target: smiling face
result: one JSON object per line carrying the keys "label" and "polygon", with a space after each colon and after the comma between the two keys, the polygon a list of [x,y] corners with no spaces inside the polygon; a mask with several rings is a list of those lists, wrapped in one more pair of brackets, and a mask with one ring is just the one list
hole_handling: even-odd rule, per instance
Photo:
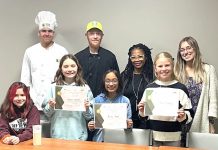
{"label": "smiling face", "polygon": [[98,49],[100,47],[101,41],[103,37],[103,32],[98,29],[94,29],[96,28],[92,29],[89,29],[91,30],[87,31],[86,35],[88,40],[89,46],[93,49]]}
{"label": "smiling face", "polygon": [[52,42],[53,44],[54,35],[54,31],[48,28],[44,28],[38,31],[40,32],[38,34],[41,44],[46,46],[51,44]]}
{"label": "smiling face", "polygon": [[76,74],[77,76],[78,67],[75,61],[69,58],[68,58],[65,60],[64,61],[62,65],[62,68],[61,69],[63,74],[65,78],[65,81],[70,81],[68,82],[73,81],[75,80],[75,78]]}
{"label": "smiling face", "polygon": [[112,72],[109,72],[105,77],[105,81],[104,79],[105,83],[105,90],[110,94],[111,93],[112,94],[116,94],[117,92],[119,83],[118,80],[117,76]]}
{"label": "smiling face", "polygon": [[23,88],[18,88],[16,91],[15,97],[13,99],[13,104],[19,108],[23,106],[25,104],[26,100],[26,95],[24,93]]}
{"label": "smiling face", "polygon": [[144,54],[143,50],[136,48],[137,49],[133,49],[131,52],[130,61],[131,59],[132,64],[134,67],[134,69],[142,69],[143,65],[144,66],[146,59],[144,55]]}
{"label": "smiling face", "polygon": [[179,51],[182,58],[185,62],[193,62],[194,59],[196,55],[196,53],[192,46],[187,43],[189,42],[183,41],[185,42],[181,43],[180,50]]}
{"label": "smiling face", "polygon": [[161,57],[156,60],[158,61],[156,61],[154,66],[155,72],[157,79],[164,82],[170,81],[174,78],[172,78],[173,74],[173,62],[170,60],[172,59]]}

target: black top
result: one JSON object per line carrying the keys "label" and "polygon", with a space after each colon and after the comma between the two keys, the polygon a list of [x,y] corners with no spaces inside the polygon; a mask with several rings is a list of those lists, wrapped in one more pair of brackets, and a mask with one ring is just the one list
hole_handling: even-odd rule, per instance
{"label": "black top", "polygon": [[90,47],[88,47],[83,50],[79,52],[76,54],[75,55],[79,61],[79,62],[82,67],[83,71],[83,76],[85,80],[86,80],[92,91],[94,97],[95,97],[102,92],[101,88],[103,75],[106,71],[111,69],[116,70],[119,72],[119,68],[118,65],[116,58],[114,54],[108,50],[104,49],[105,48],[100,47],[98,51],[98,54],[91,54],[89,48]]}
{"label": "black top", "polygon": [[124,79],[123,94],[125,96],[129,98],[131,104],[132,114],[132,120],[139,120],[137,105],[141,100],[142,96],[148,82],[144,79],[142,74],[134,74],[134,78],[130,78],[127,82],[127,79]]}

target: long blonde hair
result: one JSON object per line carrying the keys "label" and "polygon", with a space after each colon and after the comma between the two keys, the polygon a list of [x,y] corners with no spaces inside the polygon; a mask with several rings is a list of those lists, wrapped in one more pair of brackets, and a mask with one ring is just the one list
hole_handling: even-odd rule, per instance
{"label": "long blonde hair", "polygon": [[[170,60],[172,67],[172,72],[171,79],[173,80],[177,80],[176,76],[175,76],[174,72],[173,68],[174,70],[174,59],[170,53],[166,52],[162,52],[158,54],[157,54],[154,60],[154,69],[155,71],[155,66],[158,59],[161,58],[166,58]],[[156,71],[155,73],[156,78],[157,76]]]}
{"label": "long blonde hair", "polygon": [[201,53],[197,42],[193,37],[189,36],[182,39],[179,44],[177,55],[177,60],[175,68],[175,74],[177,78],[180,82],[184,84],[187,83],[188,79],[188,75],[185,69],[186,64],[185,60],[183,60],[180,53],[180,49],[183,42],[186,42],[192,47],[196,54],[192,64],[194,69],[194,76],[193,78],[196,83],[205,82],[206,82],[205,73],[205,69],[204,71],[203,64],[204,64],[201,57]]}

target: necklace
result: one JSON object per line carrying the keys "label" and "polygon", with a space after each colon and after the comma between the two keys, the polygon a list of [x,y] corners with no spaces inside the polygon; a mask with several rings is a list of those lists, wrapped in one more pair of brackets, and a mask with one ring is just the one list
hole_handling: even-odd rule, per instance
{"label": "necklace", "polygon": [[135,91],[134,80],[134,74],[133,72],[132,84],[133,92],[136,98],[136,111],[137,109],[138,99],[139,93],[139,89],[141,85],[142,81],[143,78],[140,79],[140,82],[139,82],[137,91]]}

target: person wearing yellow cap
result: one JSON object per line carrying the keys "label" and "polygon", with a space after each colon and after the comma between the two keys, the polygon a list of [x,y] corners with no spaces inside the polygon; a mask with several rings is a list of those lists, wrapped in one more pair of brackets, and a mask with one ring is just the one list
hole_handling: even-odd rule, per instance
{"label": "person wearing yellow cap", "polygon": [[[81,51],[76,54],[75,55],[79,61],[83,69],[83,77],[89,85],[94,97],[98,96],[102,91],[102,86],[101,88],[102,83],[102,79],[104,74],[107,70],[117,70],[119,73],[119,69],[117,61],[115,55],[110,51],[100,46],[101,44],[102,39],[104,35],[103,32],[103,28],[101,23],[97,21],[92,21],[87,24],[85,36],[87,37],[88,43],[89,45],[85,49]],[[88,131],[88,141],[92,141],[93,140],[94,132]]]}
{"label": "person wearing yellow cap", "polygon": [[76,54],[75,55],[79,61],[83,69],[84,74],[84,78],[87,82],[91,89],[93,93],[94,98],[95,97],[102,92],[101,85],[103,75],[106,71],[111,69],[116,70],[119,72],[119,69],[117,61],[115,55],[110,51],[100,46],[104,35],[103,32],[103,28],[101,23],[97,21],[92,21],[88,23],[86,27],[86,31],[85,35],[87,38],[89,46],[84,49]]}
{"label": "person wearing yellow cap", "polygon": [[57,69],[58,69],[59,61],[63,55],[67,54],[68,53],[66,49],[53,41],[55,34],[55,28],[57,27],[57,23],[55,14],[49,11],[40,11],[37,15],[35,19],[35,22],[38,26],[38,32],[39,40],[40,42],[26,49],[23,59],[22,69],[21,74],[21,82],[25,83],[26,85],[30,87],[30,94],[35,104],[39,110],[42,110],[41,105],[47,95],[51,83],[54,79],[55,74]]}

